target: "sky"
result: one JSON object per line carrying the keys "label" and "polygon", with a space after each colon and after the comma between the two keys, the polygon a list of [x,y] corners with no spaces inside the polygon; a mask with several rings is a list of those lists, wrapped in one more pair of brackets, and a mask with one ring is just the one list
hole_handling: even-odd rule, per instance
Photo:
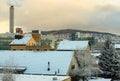
{"label": "sky", "polygon": [[[15,20],[15,28],[17,27],[21,27],[24,31],[25,32],[30,32],[33,30],[47,31],[51,30],[68,29],[74,29],[87,30],[94,31],[107,32],[116,34],[120,34],[119,29],[120,31],[120,0],[18,0],[20,3],[20,4],[15,5],[15,10],[14,14]],[[7,0],[0,0],[0,33],[4,33],[9,32],[9,8],[10,4],[6,4],[8,3]],[[8,0],[11,1],[13,0]],[[22,4],[21,2],[22,1]]]}

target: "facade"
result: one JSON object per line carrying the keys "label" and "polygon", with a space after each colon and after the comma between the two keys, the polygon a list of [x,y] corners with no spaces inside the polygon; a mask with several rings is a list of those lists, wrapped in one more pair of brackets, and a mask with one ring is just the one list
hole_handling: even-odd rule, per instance
{"label": "facade", "polygon": [[34,39],[30,36],[26,36],[20,39],[14,39],[10,44],[11,50],[27,50],[27,46],[35,46],[36,43]]}
{"label": "facade", "polygon": [[14,34],[12,33],[3,33],[5,34],[0,34],[0,50],[10,50],[10,44],[14,39]]}
{"label": "facade", "polygon": [[10,50],[10,43],[12,42],[13,38],[1,37],[0,38],[0,50]]}

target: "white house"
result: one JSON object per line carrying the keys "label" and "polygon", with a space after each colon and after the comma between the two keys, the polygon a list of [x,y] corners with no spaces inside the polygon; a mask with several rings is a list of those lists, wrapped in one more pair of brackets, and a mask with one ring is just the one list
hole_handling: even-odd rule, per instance
{"label": "white house", "polygon": [[120,44],[115,44],[114,47],[116,50],[120,50]]}
{"label": "white house", "polygon": [[82,50],[90,50],[89,41],[72,41],[64,40],[66,41],[61,41],[58,46],[57,49],[58,50],[59,50],[62,51],[60,50],[65,51],[69,51]]}
{"label": "white house", "polygon": [[77,66],[76,61],[74,57],[74,52],[70,51],[0,51],[0,70],[1,70],[5,69],[3,68],[9,66],[14,67],[19,73],[23,72],[21,73],[28,74],[35,74],[52,75],[56,75],[54,74],[61,75],[65,75],[65,76],[70,74],[70,72],[76,69],[77,69],[78,65]]}

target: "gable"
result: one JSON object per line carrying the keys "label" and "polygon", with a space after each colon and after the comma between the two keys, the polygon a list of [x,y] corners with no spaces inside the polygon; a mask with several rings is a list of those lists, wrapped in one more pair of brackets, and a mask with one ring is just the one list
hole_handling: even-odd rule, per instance
{"label": "gable", "polygon": [[35,46],[36,42],[32,37],[27,43],[26,45],[29,46]]}

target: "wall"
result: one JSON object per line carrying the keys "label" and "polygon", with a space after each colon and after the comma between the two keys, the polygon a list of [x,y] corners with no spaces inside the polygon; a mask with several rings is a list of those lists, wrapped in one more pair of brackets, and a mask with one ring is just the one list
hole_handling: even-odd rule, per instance
{"label": "wall", "polygon": [[[74,75],[75,70],[78,70],[78,65],[76,60],[74,56],[73,56],[69,67],[67,75]],[[73,65],[75,66],[74,69],[72,69]]]}
{"label": "wall", "polygon": [[26,45],[27,46],[35,46],[36,44],[35,40],[32,38],[31,38]]}
{"label": "wall", "polygon": [[62,81],[71,81],[71,80],[70,76],[69,78],[67,78],[64,80]]}
{"label": "wall", "polygon": [[26,50],[26,46],[24,45],[22,46],[11,46],[11,50]]}

